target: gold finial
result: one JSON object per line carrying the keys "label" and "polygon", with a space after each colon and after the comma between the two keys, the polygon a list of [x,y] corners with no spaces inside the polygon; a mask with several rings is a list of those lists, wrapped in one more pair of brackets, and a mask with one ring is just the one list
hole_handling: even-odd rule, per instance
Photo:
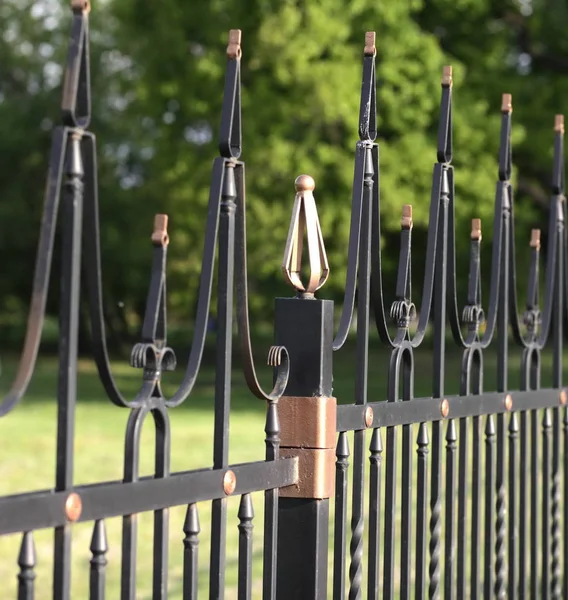
{"label": "gold finial", "polygon": [[411,229],[413,225],[412,214],[412,205],[408,204],[404,204],[402,209],[401,228],[404,229]]}
{"label": "gold finial", "polygon": [[91,8],[90,1],[88,0],[71,0],[71,7],[74,12],[76,11],[79,12],[83,12],[87,14],[90,12]]}
{"label": "gold finial", "polygon": [[365,37],[364,56],[374,56],[376,53],[376,45],[375,47],[376,39],[376,34],[373,30],[365,33]]}
{"label": "gold finial", "polygon": [[474,240],[481,241],[482,237],[481,224],[481,219],[477,218],[473,218],[471,222],[471,240]]}
{"label": "gold finial", "polygon": [[443,67],[442,78],[441,84],[445,87],[452,87],[453,83],[452,72],[452,67],[451,65],[447,65]]}
{"label": "gold finial", "polygon": [[501,111],[504,113],[511,113],[513,109],[512,104],[512,95],[507,93],[506,93],[502,95],[502,100]]}
{"label": "gold finial", "polygon": [[541,233],[540,229],[531,229],[530,247],[537,249],[535,250],[540,250],[540,241]]}
{"label": "gold finial", "polygon": [[312,193],[315,188],[315,181],[311,176],[307,175],[301,175],[296,178],[294,185],[297,193],[308,191]]}
{"label": "gold finial", "polygon": [[[329,275],[329,266],[313,193],[315,186],[314,179],[308,175],[301,175],[295,179],[296,195],[282,265],[282,270],[286,281],[296,289],[300,295],[311,296],[324,285]],[[300,279],[301,269],[304,231],[306,235],[307,242],[309,269],[309,280],[306,286]]]}
{"label": "gold finial", "polygon": [[554,131],[559,133],[564,134],[564,115],[560,114],[556,114],[555,117]]}
{"label": "gold finial", "polygon": [[227,49],[227,54],[228,58],[233,59],[237,59],[241,57],[241,37],[242,33],[240,29],[231,29],[229,32],[229,39]]}
{"label": "gold finial", "polygon": [[151,238],[153,244],[157,246],[167,246],[169,243],[169,237],[167,231],[168,219],[168,215],[164,214],[156,214],[154,220],[154,227],[153,232]]}

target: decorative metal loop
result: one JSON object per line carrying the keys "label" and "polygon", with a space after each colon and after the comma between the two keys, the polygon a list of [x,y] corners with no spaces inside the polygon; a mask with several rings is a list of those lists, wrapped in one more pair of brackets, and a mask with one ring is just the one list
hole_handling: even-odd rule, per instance
{"label": "decorative metal loop", "polygon": [[[329,267],[313,193],[315,186],[313,178],[307,175],[301,175],[295,180],[296,194],[292,215],[282,266],[282,271],[286,280],[300,295],[311,296],[326,283],[329,273]],[[301,279],[303,240],[304,231],[307,239],[308,259],[310,272],[308,283],[304,284]]]}
{"label": "decorative metal loop", "polygon": [[391,305],[390,316],[397,327],[407,329],[416,318],[417,313],[415,304],[406,300],[397,300]]}

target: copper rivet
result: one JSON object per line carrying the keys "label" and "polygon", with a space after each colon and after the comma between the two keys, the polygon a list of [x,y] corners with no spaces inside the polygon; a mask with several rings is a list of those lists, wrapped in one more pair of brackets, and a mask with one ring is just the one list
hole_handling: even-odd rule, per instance
{"label": "copper rivet", "polygon": [[441,411],[441,415],[445,418],[448,416],[449,412],[449,403],[447,399],[444,399],[441,404],[440,411]]}
{"label": "copper rivet", "polygon": [[373,409],[371,407],[367,407],[365,411],[365,424],[367,428],[371,427],[373,423],[374,413],[373,414]]}
{"label": "copper rivet", "polygon": [[82,501],[80,496],[76,493],[71,493],[67,498],[65,504],[65,514],[68,520],[74,522],[78,520],[81,514],[82,510]]}
{"label": "copper rivet", "polygon": [[509,394],[507,394],[505,398],[505,406],[506,410],[510,411],[512,408],[513,404],[513,400],[511,395]]}
{"label": "copper rivet", "polygon": [[226,495],[231,495],[234,491],[236,487],[236,476],[233,471],[229,470],[225,474],[223,478],[223,490]]}
{"label": "copper rivet", "polygon": [[560,404],[562,405],[566,405],[568,399],[567,394],[565,390],[562,390],[560,393],[560,398],[559,396]]}

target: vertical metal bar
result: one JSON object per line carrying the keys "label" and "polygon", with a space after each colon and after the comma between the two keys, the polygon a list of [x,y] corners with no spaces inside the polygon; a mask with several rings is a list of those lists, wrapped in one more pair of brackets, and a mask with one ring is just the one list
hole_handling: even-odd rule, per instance
{"label": "vertical metal bar", "polygon": [[342,600],[345,596],[345,567],[346,545],[347,501],[347,487],[348,471],[350,451],[346,432],[340,432],[336,449],[336,469],[335,502],[334,543],[333,597],[333,600]]}
{"label": "vertical metal bar", "polygon": [[416,600],[424,600],[426,593],[426,527],[427,499],[428,495],[427,490],[428,483],[427,472],[427,457],[429,449],[428,426],[424,423],[420,423],[417,441],[417,454],[418,458],[417,473],[417,503],[416,526],[416,569],[415,592]]}
{"label": "vertical metal bar", "polygon": [[482,449],[481,418],[477,416],[472,418],[472,488],[471,495],[472,499],[471,538],[471,599],[476,600],[480,597],[481,565],[481,559],[480,552],[475,550],[481,548],[481,514],[482,498],[481,493],[482,489],[481,482],[481,453]]}
{"label": "vertical metal bar", "polygon": [[184,547],[183,588],[183,596],[184,600],[196,600],[198,592],[198,552],[200,527],[197,504],[189,504],[187,509],[183,529],[185,536],[183,541]]}
{"label": "vertical metal bar", "polygon": [[[263,560],[263,600],[269,600],[276,597],[277,575],[278,513],[278,489],[265,491],[264,539]],[[271,401],[268,404],[265,428],[266,461],[273,461],[279,458],[280,437],[280,426],[278,418],[277,405],[275,401]]]}
{"label": "vertical metal bar", "polygon": [[456,587],[454,583],[455,559],[455,533],[456,529],[455,518],[455,495],[456,463],[457,433],[454,419],[448,421],[446,437],[446,502],[445,525],[445,561],[444,584],[444,598],[448,600],[453,600],[455,597]]}
{"label": "vertical metal bar", "polygon": [[491,414],[486,417],[485,438],[485,443],[486,447],[485,456],[485,516],[484,571],[484,597],[488,599],[493,597],[494,579],[493,549],[494,547],[495,531],[493,519],[494,509],[493,495],[495,487],[495,476],[494,449],[496,432],[494,418]]}
{"label": "vertical metal bar", "polygon": [[368,551],[369,558],[368,569],[368,591],[367,596],[369,600],[377,600],[379,591],[379,579],[378,575],[379,561],[379,534],[381,501],[380,500],[380,489],[382,458],[383,449],[381,432],[379,428],[373,429],[370,445],[370,483],[369,506],[369,528]]}
{"label": "vertical metal bar", "polygon": [[[83,167],[80,146],[80,133],[71,133],[67,153],[66,176],[63,201],[62,236],[62,255],[59,346],[58,403],[56,465],[56,492],[71,489],[73,481],[73,456],[77,370],[77,355],[81,252],[81,241],[83,198]],[[56,600],[69,600],[71,581],[71,528],[66,525],[55,529],[54,550],[54,566],[53,595]]]}
{"label": "vertical metal bar", "polygon": [[[497,348],[497,392],[506,392],[508,384],[508,338],[509,308],[509,261],[514,258],[509,256],[510,222],[510,183],[499,181],[503,202],[502,223],[503,231],[503,243],[501,261],[502,275],[499,292],[499,306],[497,316],[498,339]],[[506,428],[505,414],[500,412],[497,416],[496,462],[496,484],[495,559],[495,596],[500,599],[506,598],[507,569],[506,526],[507,507],[506,502],[505,473]]]}
{"label": "vertical metal bar", "polygon": [[552,420],[549,408],[544,410],[542,425],[542,444],[543,452],[542,456],[541,485],[543,490],[542,497],[542,545],[540,549],[542,573],[541,576],[541,593],[540,598],[548,598],[550,593],[550,525],[549,521],[550,515],[550,495],[549,491],[550,487],[551,470],[550,457],[550,442],[552,427]]}
{"label": "vertical metal bar", "polygon": [[509,524],[508,541],[509,539],[508,552],[509,569],[508,580],[508,598],[516,598],[518,593],[517,580],[519,549],[518,528],[517,521],[518,517],[517,506],[517,475],[518,471],[517,442],[519,431],[518,421],[516,413],[512,413],[510,417],[509,426],[509,496],[508,508]]}
{"label": "vertical metal bar", "polygon": [[104,520],[96,520],[94,527],[90,547],[92,555],[90,562],[90,600],[104,600],[105,596],[105,574],[107,562],[106,555],[108,551],[108,545]]}
{"label": "vertical metal bar", "polygon": [[564,535],[564,556],[563,565],[564,583],[563,596],[564,600],[568,600],[568,408],[564,408],[563,411],[564,415],[562,421],[563,444],[564,464],[563,476],[564,480]]}
{"label": "vertical metal bar", "polygon": [[239,532],[238,576],[238,600],[248,600],[251,598],[252,584],[252,540],[253,526],[252,521],[254,517],[254,513],[252,501],[250,494],[244,494],[241,498],[238,514],[239,522],[238,528]]}
{"label": "vertical metal bar", "polygon": [[[357,314],[357,334],[355,404],[367,404],[369,324],[370,304],[370,267],[371,207],[373,192],[373,178],[374,172],[372,152],[372,143],[365,145],[365,157],[361,233],[359,251]],[[350,551],[351,562],[349,571],[350,585],[349,600],[361,600],[362,595],[364,512],[365,430],[354,431],[354,445],[351,536]]]}
{"label": "vertical metal bar", "polygon": [[[167,596],[169,522],[169,509],[161,509],[154,511],[153,548],[153,600],[164,600]],[[153,411],[156,435],[155,448],[155,478],[161,478],[168,477],[170,470],[170,432],[169,415],[164,407]]]}
{"label": "vertical metal bar", "polygon": [[[467,499],[471,493],[467,488],[467,469],[469,460],[468,451],[468,434],[469,424],[467,418],[462,418],[459,422],[458,474],[458,517],[457,540],[457,575],[456,592],[458,598],[464,598],[467,586],[466,569],[467,564],[466,557],[468,539],[466,534],[467,520]],[[475,548],[475,540],[471,539],[472,544],[472,548]],[[475,455],[475,444],[473,452]]]}
{"label": "vertical metal bar", "polygon": [[[552,488],[551,492],[552,510],[551,536],[552,540],[552,566],[551,595],[554,600],[560,599],[562,591],[560,557],[561,548],[560,529],[560,505],[561,501],[560,462],[561,409],[556,407],[553,411],[552,466]],[[557,224],[559,231],[557,246],[557,257],[555,290],[555,311],[553,321],[553,387],[559,390],[562,386],[562,382],[564,322],[563,292],[564,288],[563,276],[564,270],[564,253],[566,249],[564,243],[564,226],[562,208],[558,204],[557,209]]]}
{"label": "vertical metal bar", "polygon": [[527,581],[528,577],[527,558],[527,549],[528,527],[530,515],[529,485],[528,482],[529,458],[528,445],[528,412],[524,411],[520,413],[520,458],[519,501],[519,559],[519,577],[518,592],[519,600],[526,600],[527,596]]}
{"label": "vertical metal bar", "polygon": [[538,444],[539,435],[538,428],[538,411],[534,409],[531,413],[531,504],[530,541],[530,569],[531,573],[530,584],[530,598],[538,598],[540,593],[539,586],[539,559],[541,552],[538,539],[539,537],[538,533],[540,520],[539,487],[542,483],[539,475],[540,471]]}
{"label": "vertical metal bar", "polygon": [[[446,301],[447,255],[447,244],[449,189],[447,170],[439,164],[434,167],[440,169],[441,187],[440,201],[441,211],[438,227],[438,238],[440,245],[436,254],[435,282],[433,316],[434,339],[433,346],[433,397],[442,399],[444,394],[445,366]],[[441,546],[441,518],[442,504],[441,481],[441,464],[442,446],[441,421],[434,421],[432,425],[432,456],[430,510],[430,558],[429,573],[430,577],[429,596],[430,600],[437,600],[440,596],[440,588],[441,568],[440,564]]]}
{"label": "vertical metal bar", "polygon": [[[218,279],[216,380],[215,393],[213,469],[223,469],[228,466],[228,461],[232,341],[235,221],[235,208],[236,188],[233,162],[227,161],[224,170],[221,200],[221,209],[219,229],[219,256]],[[212,501],[211,532],[210,576],[209,596],[211,600],[224,597],[225,573],[227,500],[223,498]]]}
{"label": "vertical metal bar", "polygon": [[402,471],[401,478],[402,482],[401,497],[401,533],[400,537],[401,541],[400,592],[400,596],[401,600],[409,600],[411,595],[411,575],[410,571],[411,561],[411,556],[412,510],[411,506],[412,500],[412,448],[413,444],[412,435],[412,429],[410,425],[403,425],[402,430]]}
{"label": "vertical metal bar", "polygon": [[18,557],[18,565],[20,569],[18,576],[18,600],[33,600],[35,596],[34,581],[36,577],[35,571],[36,561],[36,551],[32,532],[25,532],[22,537],[22,540]]}
{"label": "vertical metal bar", "polygon": [[387,427],[386,440],[386,463],[385,486],[385,497],[384,556],[383,589],[383,597],[387,600],[394,598],[394,574],[395,552],[395,532],[396,508],[397,468],[397,432],[396,427]]}

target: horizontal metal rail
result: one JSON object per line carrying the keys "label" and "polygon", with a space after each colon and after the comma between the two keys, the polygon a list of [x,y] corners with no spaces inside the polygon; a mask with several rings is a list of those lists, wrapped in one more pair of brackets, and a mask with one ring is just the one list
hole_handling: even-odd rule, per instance
{"label": "horizontal metal rail", "polygon": [[387,427],[465,417],[504,413],[513,411],[522,411],[563,406],[563,389],[542,389],[534,391],[493,392],[463,396],[446,396],[442,399],[429,397],[395,402],[371,402],[365,405],[337,405],[337,432],[356,431],[370,428]]}
{"label": "horizontal metal rail", "polygon": [[[77,523],[156,510],[210,500],[225,498],[224,481],[227,469],[205,469],[174,473],[164,478],[144,477],[135,482],[112,481],[76,487],[71,491],[55,492],[51,490],[8,496],[0,499],[0,535],[62,526],[69,523],[65,506],[70,494],[78,494],[82,507]],[[247,493],[285,487],[297,483],[297,458],[284,458],[276,461],[261,461],[229,466],[236,479],[236,485],[231,495],[239,496]]]}

